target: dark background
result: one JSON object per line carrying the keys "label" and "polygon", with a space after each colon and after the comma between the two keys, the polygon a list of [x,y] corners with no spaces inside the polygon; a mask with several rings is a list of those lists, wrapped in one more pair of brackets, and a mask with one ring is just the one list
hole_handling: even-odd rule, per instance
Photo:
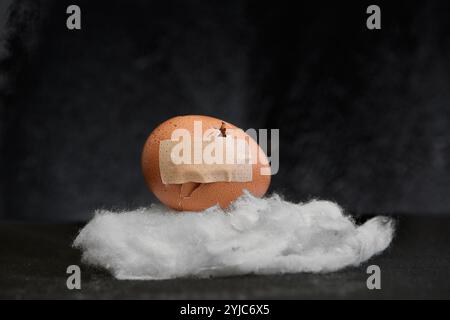
{"label": "dark background", "polygon": [[[337,201],[349,212],[359,214],[450,214],[450,5],[449,1],[347,2],[299,2],[294,6],[279,2],[243,1],[28,1],[0,0],[0,219],[15,220],[75,221],[88,219],[96,208],[123,209],[146,205],[156,201],[144,184],[140,169],[140,152],[147,136],[157,124],[173,116],[183,114],[205,114],[224,119],[243,128],[280,128],[280,172],[272,178],[271,192],[277,192],[294,201],[322,198]],[[72,32],[66,28],[66,7],[71,4],[80,5],[82,13],[82,30]],[[382,30],[366,29],[366,9],[369,4],[379,4],[382,12]]]}

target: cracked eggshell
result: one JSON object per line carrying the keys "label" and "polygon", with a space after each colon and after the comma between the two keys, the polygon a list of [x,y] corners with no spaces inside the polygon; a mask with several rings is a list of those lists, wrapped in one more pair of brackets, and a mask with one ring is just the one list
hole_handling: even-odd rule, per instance
{"label": "cracked eggshell", "polygon": [[[144,178],[149,188],[162,203],[176,210],[183,211],[200,211],[218,204],[223,208],[227,207],[247,190],[255,196],[262,197],[266,192],[270,184],[271,175],[261,175],[261,168],[268,165],[267,158],[264,152],[255,141],[242,130],[240,130],[235,126],[224,121],[212,117],[196,115],[188,115],[175,117],[168,120],[159,125],[150,135],[147,140],[143,149],[141,162]],[[212,128],[221,128],[223,122],[225,129],[234,129],[232,134],[238,138],[243,138],[248,137],[249,144],[252,156],[258,154],[257,158],[257,162],[252,165],[252,181],[246,182],[226,182],[196,183],[192,182],[181,184],[163,184],[160,176],[159,159],[159,145],[161,140],[171,139],[172,131],[179,128],[187,129],[193,137],[194,127],[194,121],[202,121],[202,128],[203,132]]]}

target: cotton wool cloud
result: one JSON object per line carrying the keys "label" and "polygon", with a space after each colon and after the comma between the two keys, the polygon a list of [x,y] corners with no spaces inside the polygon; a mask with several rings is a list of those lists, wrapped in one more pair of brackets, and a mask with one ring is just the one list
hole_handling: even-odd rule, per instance
{"label": "cotton wool cloud", "polygon": [[108,269],[117,279],[130,279],[151,280],[184,277],[205,277],[250,274],[274,274],[308,272],[331,272],[350,266],[356,266],[386,249],[394,237],[394,224],[391,218],[375,217],[360,225],[356,225],[350,216],[345,215],[340,207],[333,202],[316,200],[297,204],[286,201],[276,195],[259,199],[246,192],[226,210],[216,207],[199,212],[177,212],[160,205],[156,205],[131,211],[115,212],[104,210],[97,211],[94,217],[80,232],[72,245],[82,250],[82,259],[86,263]]}

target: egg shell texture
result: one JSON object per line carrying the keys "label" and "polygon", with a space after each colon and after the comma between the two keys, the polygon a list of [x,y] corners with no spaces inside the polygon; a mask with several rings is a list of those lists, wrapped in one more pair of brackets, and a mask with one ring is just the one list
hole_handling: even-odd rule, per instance
{"label": "egg shell texture", "polygon": [[[195,115],[187,115],[174,117],[162,123],[151,133],[146,142],[143,149],[141,162],[144,178],[149,188],[162,203],[176,210],[183,211],[200,211],[213,206],[217,204],[224,208],[228,207],[232,202],[242,195],[244,190],[247,190],[255,196],[262,197],[267,191],[270,184],[271,175],[261,175],[261,168],[267,166],[267,158],[264,152],[253,139],[244,132],[235,126],[219,119],[207,116]],[[161,179],[159,163],[159,147],[160,141],[170,139],[172,135],[173,130],[181,128],[187,129],[193,137],[194,131],[194,121],[202,121],[202,132],[212,128],[226,130],[231,129],[232,134],[238,138],[243,139],[248,139],[251,154],[257,159],[256,163],[252,164],[252,181],[246,182],[225,182],[197,183],[191,182],[180,184],[163,184]]]}

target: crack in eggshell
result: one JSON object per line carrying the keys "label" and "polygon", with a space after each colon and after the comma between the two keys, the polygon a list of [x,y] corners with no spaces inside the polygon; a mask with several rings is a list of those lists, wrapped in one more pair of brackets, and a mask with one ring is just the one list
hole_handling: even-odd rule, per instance
{"label": "crack in eggshell", "polygon": [[192,196],[190,195],[203,183],[190,182],[189,182],[181,185],[180,192],[181,197],[184,198]]}
{"label": "crack in eggshell", "polygon": [[190,183],[185,183],[181,185],[180,192],[180,203],[179,201],[180,209],[183,210],[184,210],[183,205],[183,201],[190,198],[193,194],[201,188],[204,184],[202,183],[188,182]]}
{"label": "crack in eggshell", "polygon": [[223,136],[221,137],[226,137],[226,123],[222,121],[221,125],[219,129],[220,133]]}

